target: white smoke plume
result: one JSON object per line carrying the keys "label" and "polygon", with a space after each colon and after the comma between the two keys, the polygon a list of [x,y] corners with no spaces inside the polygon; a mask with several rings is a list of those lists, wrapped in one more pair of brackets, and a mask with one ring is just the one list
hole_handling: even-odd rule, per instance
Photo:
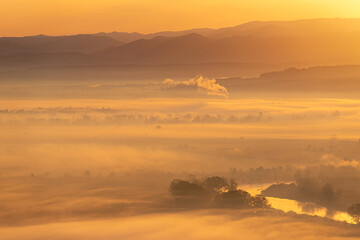
{"label": "white smoke plume", "polygon": [[229,98],[229,94],[227,89],[216,82],[216,79],[211,79],[205,78],[201,76],[197,76],[197,77],[184,81],[176,81],[172,79],[167,79],[163,81],[163,84],[171,88],[184,87],[193,87],[197,88],[200,92],[204,93],[207,95],[220,96],[224,97],[228,99]]}

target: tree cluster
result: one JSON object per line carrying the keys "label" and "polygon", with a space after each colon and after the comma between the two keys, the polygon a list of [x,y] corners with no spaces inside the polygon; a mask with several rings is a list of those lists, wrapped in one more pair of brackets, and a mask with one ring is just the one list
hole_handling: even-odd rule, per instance
{"label": "tree cluster", "polygon": [[347,209],[348,214],[350,215],[355,223],[360,224],[360,203],[356,203],[358,204],[355,204],[351,206]]}
{"label": "tree cluster", "polygon": [[254,196],[243,190],[238,189],[238,185],[234,179],[228,180],[221,177],[216,176],[212,177],[209,177],[201,181],[197,180],[189,181],[178,179],[173,180],[170,185],[169,190],[178,205],[184,207],[199,207],[203,208],[208,207],[233,208],[249,209],[252,208],[266,208],[270,207],[268,200],[262,196]]}

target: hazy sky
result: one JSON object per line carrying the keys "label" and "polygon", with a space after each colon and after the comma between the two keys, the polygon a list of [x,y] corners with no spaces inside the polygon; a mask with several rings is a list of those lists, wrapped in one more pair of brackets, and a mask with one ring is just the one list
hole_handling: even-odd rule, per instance
{"label": "hazy sky", "polygon": [[127,31],[150,32],[165,30],[178,30],[197,27],[210,27],[215,28],[240,24],[247,21],[258,20],[289,20],[309,18],[336,17],[354,18],[359,16],[360,1],[356,0],[237,0],[116,0],[7,0],[0,0],[0,36],[15,36],[44,34],[55,35],[60,34],[91,33],[103,31]]}

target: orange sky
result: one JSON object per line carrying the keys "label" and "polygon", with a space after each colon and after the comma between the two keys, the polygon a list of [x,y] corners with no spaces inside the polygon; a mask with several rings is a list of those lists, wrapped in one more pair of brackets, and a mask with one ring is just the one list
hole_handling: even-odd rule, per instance
{"label": "orange sky", "polygon": [[334,17],[342,17],[351,18],[360,17],[360,1],[356,0],[169,0],[37,0],[0,0],[0,36],[17,36],[43,34],[52,35],[117,31],[136,31],[145,33],[166,30],[179,30],[197,27],[210,27],[215,28],[240,24],[247,21],[258,20],[291,20],[309,18]]}

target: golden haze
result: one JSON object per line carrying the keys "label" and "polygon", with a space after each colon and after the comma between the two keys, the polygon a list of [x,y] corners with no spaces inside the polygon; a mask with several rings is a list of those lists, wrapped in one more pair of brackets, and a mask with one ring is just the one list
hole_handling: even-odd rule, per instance
{"label": "golden haze", "polygon": [[102,1],[90,0],[80,0],[76,1],[64,0],[55,0],[51,1],[41,0],[36,1],[20,0],[9,1],[1,0],[0,19],[0,36],[18,36],[42,34],[55,35],[118,31],[136,31],[144,33],[167,30],[181,30],[190,28],[205,27],[217,28],[227,26],[237,25],[252,20],[291,20],[309,18],[332,18],[336,17],[349,18],[358,17],[359,2],[355,0],[336,1],[318,0],[294,0],[290,1],[276,0],[255,0],[249,1],[225,0],[211,0],[183,1],[179,0],[169,1],[157,0],[153,1],[145,0],[106,0]]}

